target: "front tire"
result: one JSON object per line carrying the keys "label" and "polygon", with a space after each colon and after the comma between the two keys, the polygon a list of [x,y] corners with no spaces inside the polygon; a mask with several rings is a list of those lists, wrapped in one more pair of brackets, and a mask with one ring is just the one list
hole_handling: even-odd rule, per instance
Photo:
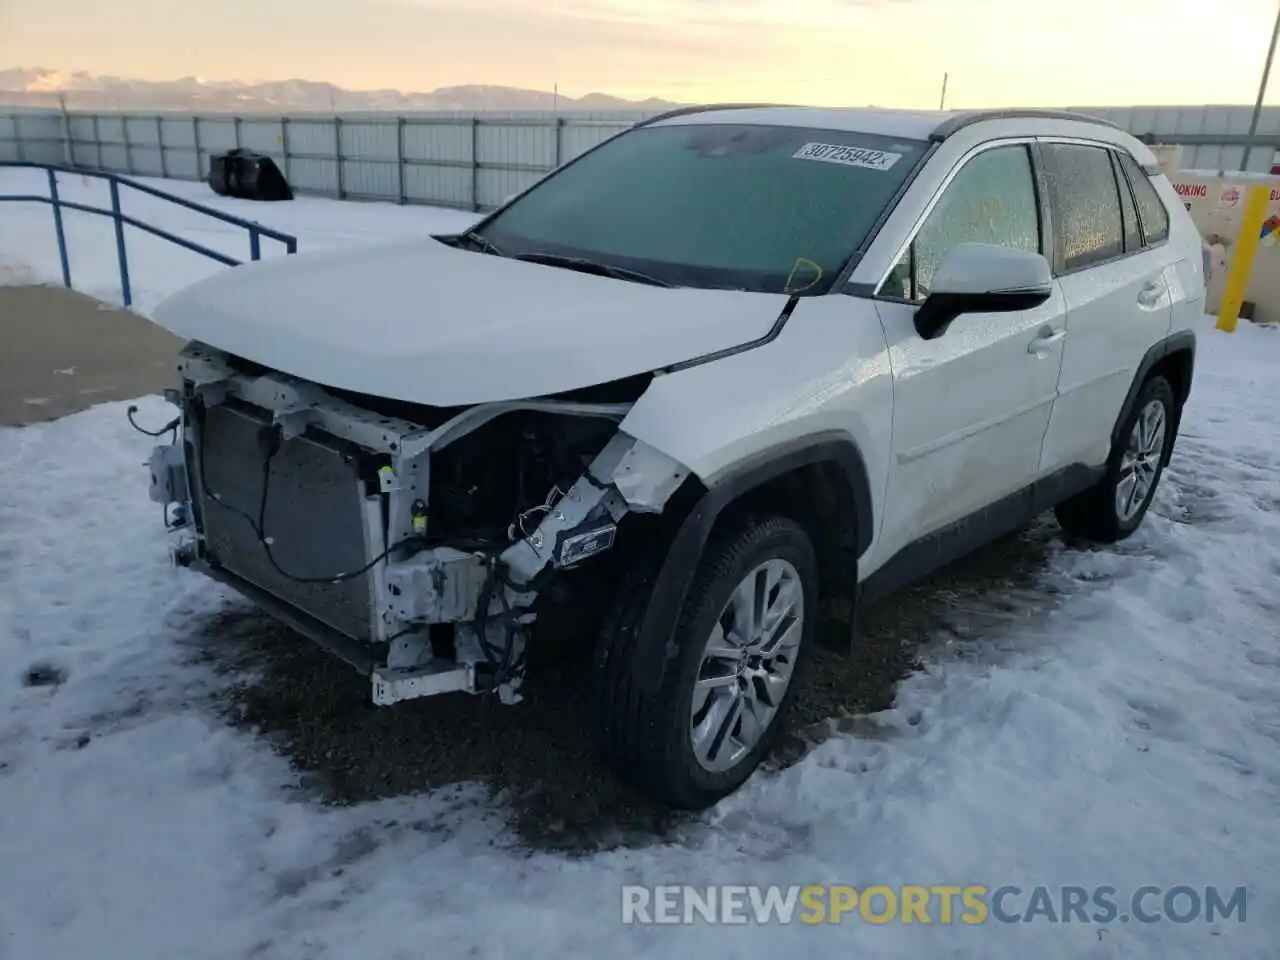
{"label": "front tire", "polygon": [[1168,382],[1157,375],[1144,384],[1131,412],[1122,425],[1103,478],[1097,485],[1058,506],[1054,511],[1059,523],[1068,535],[1104,543],[1113,543],[1127,538],[1139,527],[1148,509],[1162,475],[1165,462],[1174,439],[1178,412],[1175,396]]}
{"label": "front tire", "polygon": [[784,728],[817,623],[817,564],[812,543],[801,526],[788,518],[774,517],[744,521],[711,541],[696,570],[673,636],[677,652],[658,689],[653,695],[641,690],[631,676],[631,663],[643,615],[652,588],[654,563],[636,567],[623,585],[616,608],[602,632],[596,655],[595,723],[598,743],[605,762],[620,776],[672,806],[701,810],[733,792],[749,778]]}

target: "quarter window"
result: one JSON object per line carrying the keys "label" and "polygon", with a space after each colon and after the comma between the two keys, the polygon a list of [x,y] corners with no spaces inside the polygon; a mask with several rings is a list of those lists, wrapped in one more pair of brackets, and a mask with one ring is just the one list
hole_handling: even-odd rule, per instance
{"label": "quarter window", "polygon": [[1126,153],[1121,153],[1119,157],[1121,165],[1127,174],[1134,191],[1141,223],[1147,244],[1151,245],[1167,239],[1169,232],[1169,216],[1166,208],[1148,177],[1134,159]]}
{"label": "quarter window", "polygon": [[899,263],[887,278],[882,295],[922,302],[929,294],[934,276],[945,255],[958,243],[979,242],[1041,253],[1039,213],[1036,188],[1027,147],[1018,145],[990,149],[979,154],[965,164],[948,185]]}
{"label": "quarter window", "polygon": [[1104,148],[1072,144],[1049,143],[1044,145],[1045,171],[1054,205],[1054,221],[1057,244],[1064,270],[1071,271],[1120,256],[1123,252],[1123,221],[1118,190],[1108,151]]}

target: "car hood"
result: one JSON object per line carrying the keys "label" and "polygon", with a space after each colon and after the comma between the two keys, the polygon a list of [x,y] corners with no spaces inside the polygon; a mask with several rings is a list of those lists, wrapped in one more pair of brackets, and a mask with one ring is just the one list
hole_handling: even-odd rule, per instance
{"label": "car hood", "polygon": [[153,313],[154,321],[176,334],[277,370],[336,388],[429,405],[450,406],[541,396],[612,381],[733,347],[767,335],[788,299],[784,295],[656,287],[454,248],[428,237],[413,241],[284,257],[225,270],[166,299]]}

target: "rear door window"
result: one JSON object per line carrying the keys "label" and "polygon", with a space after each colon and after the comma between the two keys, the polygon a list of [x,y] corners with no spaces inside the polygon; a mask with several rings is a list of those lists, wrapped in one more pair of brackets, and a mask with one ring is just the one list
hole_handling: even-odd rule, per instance
{"label": "rear door window", "polygon": [[1119,192],[1109,153],[1105,148],[1079,144],[1045,143],[1041,149],[1054,212],[1053,219],[1057,251],[1061,259],[1061,271],[1070,272],[1121,256],[1124,251],[1124,225]]}

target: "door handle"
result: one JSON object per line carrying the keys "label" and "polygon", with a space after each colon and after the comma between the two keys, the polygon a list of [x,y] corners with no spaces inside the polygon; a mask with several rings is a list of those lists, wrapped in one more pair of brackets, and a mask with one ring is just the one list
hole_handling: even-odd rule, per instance
{"label": "door handle", "polygon": [[1042,334],[1031,341],[1028,346],[1028,353],[1040,357],[1046,356],[1051,350],[1065,338],[1067,330],[1063,329],[1052,333]]}

